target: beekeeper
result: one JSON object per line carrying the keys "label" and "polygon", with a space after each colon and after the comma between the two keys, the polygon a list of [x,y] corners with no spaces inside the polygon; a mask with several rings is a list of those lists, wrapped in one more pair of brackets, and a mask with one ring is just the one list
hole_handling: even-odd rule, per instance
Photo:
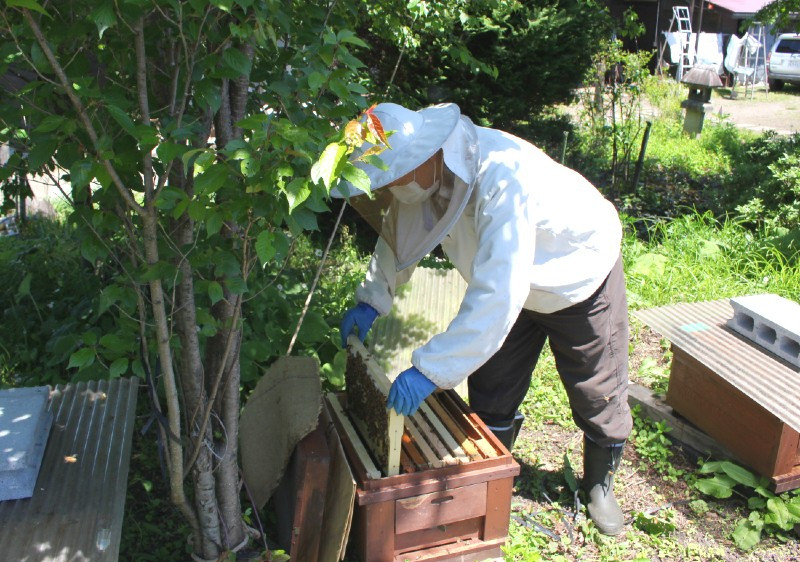
{"label": "beekeeper", "polygon": [[403,415],[411,415],[434,389],[452,389],[467,377],[470,406],[510,450],[523,420],[518,410],[529,387],[532,373],[547,338],[577,425],[584,433],[584,482],[589,515],[603,534],[618,534],[623,528],[623,515],[613,493],[613,480],[632,422],[627,400],[628,325],[624,278],[620,253],[621,225],[614,207],[581,175],[557,163],[528,142],[502,131],[476,126],[452,103],[414,111],[386,102],[373,109],[386,131],[392,131],[390,146],[380,156],[388,168],[360,165],[371,179],[372,198],[346,183],[332,194],[348,198],[355,209],[381,234],[364,281],[356,292],[357,305],[346,313],[341,324],[342,343],[353,332],[363,341],[377,316],[389,314],[397,287],[409,279],[417,262],[439,244],[468,285],[458,313],[447,329],[413,352],[410,366],[392,384],[387,405]]}

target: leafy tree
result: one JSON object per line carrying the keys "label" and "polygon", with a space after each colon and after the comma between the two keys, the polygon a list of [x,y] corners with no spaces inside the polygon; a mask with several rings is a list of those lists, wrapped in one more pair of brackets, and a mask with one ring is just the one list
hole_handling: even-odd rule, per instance
{"label": "leafy tree", "polygon": [[592,0],[450,0],[446,2],[432,2],[396,0],[379,0],[362,3],[359,33],[371,45],[371,64],[368,69],[375,84],[375,92],[383,92],[389,98],[417,106],[446,101],[458,102],[464,113],[485,124],[511,129],[520,121],[526,121],[550,104],[566,101],[580,84],[601,39],[611,34],[611,20],[602,4]]}
{"label": "leafy tree", "polygon": [[248,313],[248,305],[280,270],[301,233],[317,228],[316,213],[327,211],[327,192],[341,173],[357,183],[364,180],[346,159],[353,147],[342,141],[316,168],[317,183],[310,180],[311,168],[334,124],[364,108],[365,88],[354,78],[361,64],[351,50],[365,46],[346,25],[352,6],[342,1],[324,5],[263,0],[66,0],[59,2],[4,0],[0,21],[0,76],[7,92],[0,107],[0,142],[10,143],[16,152],[0,173],[3,189],[19,189],[20,179],[33,172],[49,177],[72,203],[71,221],[78,230],[83,258],[104,287],[88,315],[113,317],[113,330],[62,334],[59,344],[70,353],[69,366],[76,379],[135,374],[148,380],[157,409],[166,411],[160,429],[167,451],[171,499],[193,527],[192,549],[198,556],[215,559],[246,539],[239,496],[237,443],[244,326],[249,326],[251,337],[266,339],[265,329],[253,330],[253,321],[267,326],[274,311],[260,308],[258,320]]}
{"label": "leafy tree", "polygon": [[800,31],[800,0],[773,0],[758,11],[752,19],[756,21],[773,24],[779,30],[791,31],[789,30]]}

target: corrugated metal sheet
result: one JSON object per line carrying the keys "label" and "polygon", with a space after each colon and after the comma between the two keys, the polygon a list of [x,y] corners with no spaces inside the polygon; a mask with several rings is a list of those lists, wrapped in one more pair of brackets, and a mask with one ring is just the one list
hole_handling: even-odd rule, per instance
{"label": "corrugated metal sheet", "polygon": [[734,317],[733,309],[727,300],[705,302],[677,304],[633,312],[635,316],[749,397],[763,408],[794,429],[800,432],[800,370],[738,334],[725,324]]}
{"label": "corrugated metal sheet", "polygon": [[426,343],[432,336],[445,330],[457,313],[466,289],[466,283],[455,269],[416,268],[409,283],[399,288],[391,315],[378,320],[370,334],[370,349],[391,380],[400,373],[411,366],[411,355],[414,349]]}
{"label": "corrugated metal sheet", "polygon": [[0,502],[0,560],[41,562],[50,561],[117,560],[118,556],[129,465],[138,383],[138,378],[130,378],[55,386],[51,393],[49,408],[55,416],[33,496],[27,499]]}

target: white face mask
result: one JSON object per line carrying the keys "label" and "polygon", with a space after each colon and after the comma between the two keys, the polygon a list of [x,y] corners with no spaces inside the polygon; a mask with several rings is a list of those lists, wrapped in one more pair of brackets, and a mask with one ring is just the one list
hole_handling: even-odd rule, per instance
{"label": "white face mask", "polygon": [[437,160],[434,160],[434,182],[429,188],[425,189],[416,181],[416,169],[414,172],[413,180],[407,184],[391,186],[389,189],[395,198],[402,203],[408,205],[418,204],[427,200],[436,193],[440,185],[440,181],[438,171]]}
{"label": "white face mask", "polygon": [[407,184],[399,186],[391,186],[389,189],[395,198],[402,203],[408,205],[418,204],[423,202],[430,198],[437,190],[439,186],[439,180],[435,181],[433,185],[428,189],[422,188],[415,180]]}

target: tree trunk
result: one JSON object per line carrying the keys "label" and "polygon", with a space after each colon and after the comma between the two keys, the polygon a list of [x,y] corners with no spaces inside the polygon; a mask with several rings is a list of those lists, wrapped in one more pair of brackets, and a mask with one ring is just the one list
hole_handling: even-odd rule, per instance
{"label": "tree trunk", "polygon": [[[196,327],[197,326],[192,269],[187,256],[180,255],[177,265],[181,277],[176,289],[176,329],[181,342],[180,378],[187,432],[192,446],[200,448],[193,465],[187,468],[191,470],[194,487],[194,499],[202,532],[201,544],[195,545],[195,551],[200,553],[206,559],[213,559],[219,556],[222,543],[212,458],[209,446],[212,442],[211,428],[207,425],[201,430],[203,414],[208,397],[203,385],[203,367]],[[193,221],[187,217],[174,226],[176,245],[183,250],[191,246],[193,231]]]}
{"label": "tree trunk", "polygon": [[[239,406],[239,384],[240,380],[239,353],[241,331],[238,325],[237,303],[237,296],[226,291],[223,299],[212,307],[212,313],[220,327],[219,332],[208,340],[206,350],[206,387],[212,389],[219,385],[218,390],[213,399],[212,420],[214,432],[216,491],[221,520],[224,546],[232,549],[244,540],[244,528],[242,524],[237,453]],[[215,377],[222,377],[219,381]]]}

